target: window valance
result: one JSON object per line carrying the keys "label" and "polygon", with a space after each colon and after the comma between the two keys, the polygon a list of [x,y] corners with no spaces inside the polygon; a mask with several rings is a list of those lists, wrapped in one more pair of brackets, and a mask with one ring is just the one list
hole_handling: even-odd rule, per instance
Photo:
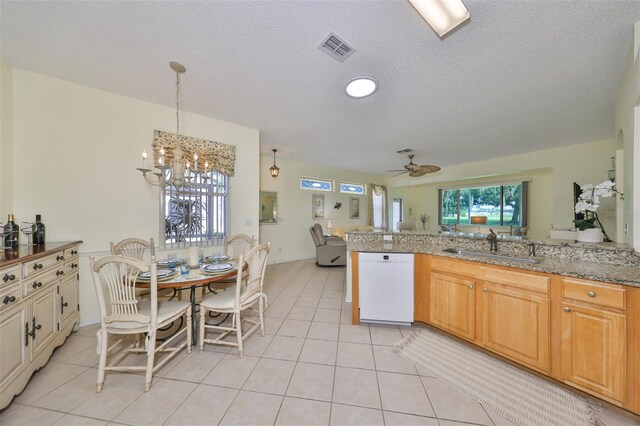
{"label": "window valance", "polygon": [[174,158],[176,154],[180,156],[179,160],[185,165],[188,161],[193,169],[194,165],[194,154],[198,155],[197,169],[201,172],[205,172],[205,162],[208,162],[208,170],[212,170],[230,176],[234,176],[234,170],[236,150],[236,146],[207,140],[180,135],[178,143],[176,145],[176,134],[158,130],[154,130],[153,151],[154,164],[160,164],[161,149],[164,149],[164,164],[173,164]]}

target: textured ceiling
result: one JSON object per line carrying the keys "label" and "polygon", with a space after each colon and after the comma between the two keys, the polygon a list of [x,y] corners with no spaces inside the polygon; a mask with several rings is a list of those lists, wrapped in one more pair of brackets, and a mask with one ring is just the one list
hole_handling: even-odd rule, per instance
{"label": "textured ceiling", "polygon": [[[174,105],[174,77],[167,63],[175,59],[189,69],[183,79],[182,109],[261,130],[261,150],[281,149],[278,155],[298,161],[376,173],[403,165],[407,160],[394,152],[407,147],[417,149],[416,162],[445,166],[488,158],[613,137],[614,103],[631,40],[633,23],[640,20],[639,1],[527,1],[465,0],[472,20],[441,41],[407,1],[361,1],[95,2],[1,2],[1,58],[13,66],[168,106]],[[355,100],[344,95],[344,83],[361,73],[376,76],[381,88],[370,98]],[[332,30],[358,51],[340,64],[315,47]]]}

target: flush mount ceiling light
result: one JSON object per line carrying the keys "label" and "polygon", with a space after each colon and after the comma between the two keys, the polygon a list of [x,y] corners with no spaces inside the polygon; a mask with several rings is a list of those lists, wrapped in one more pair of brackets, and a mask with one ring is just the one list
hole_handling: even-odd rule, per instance
{"label": "flush mount ceiling light", "polygon": [[454,29],[469,19],[470,15],[468,11],[461,0],[408,0],[441,38]]}
{"label": "flush mount ceiling light", "polygon": [[353,98],[363,98],[371,95],[377,91],[378,87],[378,83],[376,79],[372,77],[368,76],[360,76],[353,78],[347,82],[345,89],[347,95]]}

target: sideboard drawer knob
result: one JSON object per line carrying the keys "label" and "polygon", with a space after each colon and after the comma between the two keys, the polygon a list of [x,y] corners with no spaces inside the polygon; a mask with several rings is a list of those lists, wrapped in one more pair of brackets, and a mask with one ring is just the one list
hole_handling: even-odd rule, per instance
{"label": "sideboard drawer knob", "polygon": [[571,308],[569,307],[565,307],[564,306],[563,311],[568,313],[571,312]]}
{"label": "sideboard drawer knob", "polygon": [[594,291],[590,291],[586,294],[590,297],[594,298],[596,297],[596,293]]}

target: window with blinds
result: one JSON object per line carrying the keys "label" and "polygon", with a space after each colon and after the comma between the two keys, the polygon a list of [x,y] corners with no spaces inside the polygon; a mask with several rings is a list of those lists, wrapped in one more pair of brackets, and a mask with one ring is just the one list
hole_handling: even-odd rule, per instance
{"label": "window with blinds", "polygon": [[228,176],[220,173],[209,172],[196,175],[190,184],[178,186],[169,186],[160,191],[161,195],[160,206],[161,232],[165,234],[163,240],[166,247],[183,247],[210,244],[221,244],[225,238],[227,225],[227,210]]}

